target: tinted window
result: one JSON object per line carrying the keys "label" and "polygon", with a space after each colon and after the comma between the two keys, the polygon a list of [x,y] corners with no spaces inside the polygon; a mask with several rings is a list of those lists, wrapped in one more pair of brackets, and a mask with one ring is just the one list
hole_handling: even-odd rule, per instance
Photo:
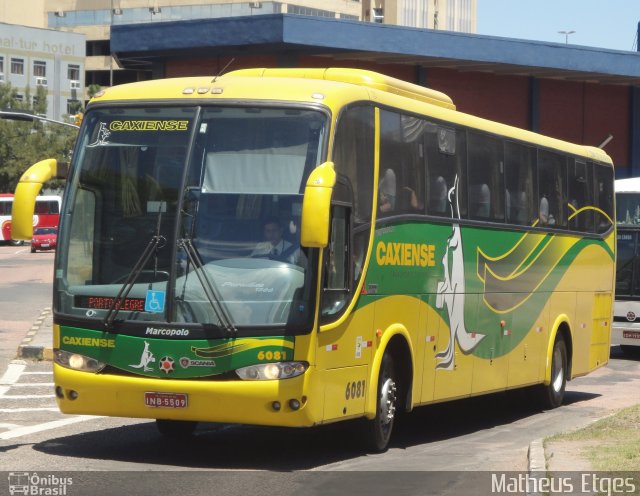
{"label": "tinted window", "polygon": [[505,142],[505,176],[506,186],[505,211],[507,223],[531,226],[536,219],[537,205],[536,160],[536,150],[530,147],[511,142]]}
{"label": "tinted window", "polygon": [[596,212],[596,232],[601,233],[607,232],[612,226],[612,221],[614,214],[613,168],[599,165],[594,165],[595,175],[595,186],[596,190],[595,194],[596,206],[602,213]]}
{"label": "tinted window", "polygon": [[426,197],[427,213],[434,215],[452,217],[452,208],[449,202],[449,191],[453,190],[451,197],[455,210],[453,214],[455,218],[466,217],[467,213],[466,174],[466,135],[464,130],[455,129],[432,124],[428,124],[425,129],[427,171],[426,178]]}
{"label": "tinted window", "polygon": [[539,192],[540,199],[539,206],[539,226],[561,228],[567,226],[566,203],[566,157],[549,151],[541,150],[538,154]]}
{"label": "tinted window", "polygon": [[348,185],[345,191],[350,191],[354,198],[333,198],[354,203],[355,226],[371,220],[371,212],[373,192],[373,164],[374,142],[374,112],[372,107],[359,106],[349,109],[340,116],[336,133],[333,159],[338,176],[338,180]]}
{"label": "tinted window", "polygon": [[568,205],[568,220],[569,228],[573,230],[588,232],[593,232],[594,228],[594,197],[593,176],[592,165],[580,160],[569,159],[568,188],[568,196],[569,200]]}
{"label": "tinted window", "polygon": [[504,181],[503,183],[504,159],[502,141],[493,137],[474,132],[468,132],[468,172],[469,218],[480,220],[504,220]]}
{"label": "tinted window", "polygon": [[378,216],[424,212],[424,145],[427,121],[411,116],[398,114],[387,111],[380,111],[381,128],[380,147],[380,166],[378,190]]}

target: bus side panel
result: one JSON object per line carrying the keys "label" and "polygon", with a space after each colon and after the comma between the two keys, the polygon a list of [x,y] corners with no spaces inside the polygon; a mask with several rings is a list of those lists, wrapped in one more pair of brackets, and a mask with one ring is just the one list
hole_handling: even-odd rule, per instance
{"label": "bus side panel", "polygon": [[[502,315],[496,314],[487,316],[482,320],[480,319],[481,313],[478,308],[475,331],[484,335],[483,344],[489,347],[489,356],[485,358],[477,357],[473,371],[472,394],[487,392],[504,389],[507,385],[509,358],[513,354],[511,341],[516,338],[513,332],[513,312]],[[494,300],[498,298],[506,303],[512,301],[514,296],[510,293],[492,295]],[[478,304],[483,305],[482,295],[480,295]]]}
{"label": "bus side panel", "polygon": [[[317,350],[316,359],[317,369],[322,378],[324,405],[322,421],[329,422],[355,415],[364,413],[366,395],[364,391],[368,388],[371,365],[377,345],[374,330],[374,305],[369,297],[365,297],[368,304],[359,307],[338,327],[328,330],[319,332],[317,336]],[[358,398],[357,390],[359,383],[362,391]],[[352,399],[351,392],[352,385],[356,396]],[[347,397],[347,388],[350,389]]]}
{"label": "bus side panel", "polygon": [[[438,353],[444,350],[449,345],[454,347],[454,359],[451,367],[441,367],[436,369],[434,391],[434,399],[435,401],[471,395],[474,363],[477,359],[471,354],[466,354],[459,348],[456,337],[453,334],[449,325],[444,328],[441,328],[438,335],[437,346]],[[479,294],[465,294],[465,318],[472,316],[474,321],[479,298]]]}
{"label": "bus side panel", "polygon": [[[507,386],[510,388],[542,382],[544,377],[544,369],[546,360],[544,343],[548,341],[548,305],[545,304],[533,325],[529,330],[526,336],[510,354]],[[523,312],[516,312],[513,318],[512,326],[517,329],[529,326],[529,317]]]}
{"label": "bus side panel", "polygon": [[438,336],[442,333],[450,333],[446,323],[435,309],[435,303],[429,304],[429,299],[435,300],[435,296],[425,295],[422,300],[420,314],[420,328],[425,330],[420,339],[424,344],[424,349],[421,369],[416,364],[416,372],[414,383],[418,383],[418,374],[421,373],[420,388],[421,390],[420,395],[414,395],[415,402],[424,403],[431,402],[434,398],[434,387],[437,361],[435,356],[438,350]]}
{"label": "bus side panel", "polygon": [[325,370],[322,374],[324,386],[324,405],[323,420],[327,422],[363,415],[365,409],[366,389],[368,384],[367,373],[368,368],[365,364],[361,366]]}
{"label": "bus side panel", "polygon": [[593,325],[591,339],[591,347],[589,361],[590,370],[600,367],[608,362],[610,351],[611,327],[611,317],[612,293],[597,293],[594,295],[593,318]]}

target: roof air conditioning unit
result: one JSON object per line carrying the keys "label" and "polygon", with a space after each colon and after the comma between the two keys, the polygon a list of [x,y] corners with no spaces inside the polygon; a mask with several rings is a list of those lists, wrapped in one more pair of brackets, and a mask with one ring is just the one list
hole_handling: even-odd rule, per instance
{"label": "roof air conditioning unit", "polygon": [[122,15],[123,13],[121,8],[113,8],[112,11],[113,15]]}
{"label": "roof air conditioning unit", "polygon": [[61,10],[60,11],[56,11],[55,14],[56,17],[66,17],[66,12]]}
{"label": "roof air conditioning unit", "polygon": [[149,12],[152,14],[158,14],[161,12],[161,8],[159,6],[149,7]]}
{"label": "roof air conditioning unit", "polygon": [[372,10],[371,17],[371,21],[377,23],[383,23],[384,21],[384,11],[382,7],[373,7]]}
{"label": "roof air conditioning unit", "polygon": [[36,77],[36,85],[41,86],[47,86],[47,79],[44,77]]}
{"label": "roof air conditioning unit", "polygon": [[71,80],[70,85],[71,89],[79,90],[81,86],[80,83],[80,81],[76,80]]}

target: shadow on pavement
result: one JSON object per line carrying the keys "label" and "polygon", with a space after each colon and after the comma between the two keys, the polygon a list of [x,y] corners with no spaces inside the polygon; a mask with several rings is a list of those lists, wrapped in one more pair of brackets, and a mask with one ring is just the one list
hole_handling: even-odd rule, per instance
{"label": "shadow on pavement", "polygon": [[[112,428],[52,439],[35,445],[34,449],[52,455],[143,464],[165,465],[181,469],[232,469],[284,471],[313,469],[324,465],[357,458],[366,454],[359,443],[360,422],[355,421],[304,429],[228,425],[204,423],[199,425],[194,436],[183,440],[173,440],[161,437],[153,421]],[[530,390],[526,389],[511,393],[501,393],[428,406],[399,417],[390,448],[404,448],[454,438],[481,430],[515,422],[541,413]],[[566,404],[589,400],[596,395],[568,391]]]}

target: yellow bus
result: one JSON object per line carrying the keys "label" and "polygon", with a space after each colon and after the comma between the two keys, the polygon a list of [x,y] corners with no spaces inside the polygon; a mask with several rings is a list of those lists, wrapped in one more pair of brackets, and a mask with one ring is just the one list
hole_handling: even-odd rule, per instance
{"label": "yellow bus", "polygon": [[[613,166],[601,149],[575,145],[458,112],[447,95],[370,71],[332,68],[328,69],[246,69],[216,77],[180,78],[121,85],[97,94],[87,107],[68,174],[55,263],[54,316],[55,391],[61,412],[156,419],[159,431],[168,435],[190,435],[198,421],[304,427],[357,418],[368,447],[377,452],[387,448],[397,411],[432,403],[532,385],[546,407],[560,406],[567,381],[607,364],[609,353],[615,254]],[[29,168],[17,188],[13,221],[14,237],[30,238],[31,206],[42,183],[60,173],[58,163],[47,159]]]}

